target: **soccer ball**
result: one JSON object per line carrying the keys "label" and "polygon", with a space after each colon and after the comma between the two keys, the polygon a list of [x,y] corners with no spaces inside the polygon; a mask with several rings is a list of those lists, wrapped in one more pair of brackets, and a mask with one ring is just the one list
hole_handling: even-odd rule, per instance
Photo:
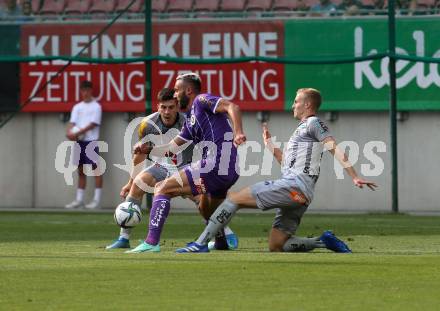
{"label": "soccer ball", "polygon": [[132,202],[124,202],[119,204],[115,211],[114,216],[115,221],[120,227],[125,228],[131,228],[139,224],[142,219],[142,215],[140,207],[136,204]]}

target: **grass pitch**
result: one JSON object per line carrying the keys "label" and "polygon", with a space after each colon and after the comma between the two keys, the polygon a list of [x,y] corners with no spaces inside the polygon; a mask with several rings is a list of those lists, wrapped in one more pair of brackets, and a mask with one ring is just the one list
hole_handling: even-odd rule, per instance
{"label": "grass pitch", "polygon": [[[299,235],[319,235],[324,229],[331,229],[348,242],[354,254],[337,254],[322,250],[303,254],[267,253],[267,237],[273,215],[269,214],[240,214],[235,217],[231,226],[240,237],[240,247],[237,251],[202,254],[175,254],[173,250],[198,236],[203,227],[199,215],[175,214],[170,216],[163,235],[162,252],[157,254],[125,254],[121,251],[104,251],[104,246],[117,236],[118,230],[109,214],[47,213],[18,213],[0,212],[0,310],[397,310],[440,310],[440,218],[399,215],[305,215]],[[145,224],[135,229],[132,247],[145,235]]]}

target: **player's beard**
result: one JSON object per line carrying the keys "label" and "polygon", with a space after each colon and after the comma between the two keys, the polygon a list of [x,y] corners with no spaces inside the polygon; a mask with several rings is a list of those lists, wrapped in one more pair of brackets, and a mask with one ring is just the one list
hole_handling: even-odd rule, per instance
{"label": "player's beard", "polygon": [[185,94],[183,94],[179,100],[179,103],[180,109],[184,110],[188,107],[190,100],[190,98]]}

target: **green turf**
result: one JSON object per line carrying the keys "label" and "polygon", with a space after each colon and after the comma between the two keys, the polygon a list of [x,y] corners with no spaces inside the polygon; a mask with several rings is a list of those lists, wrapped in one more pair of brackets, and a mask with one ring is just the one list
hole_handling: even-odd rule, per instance
{"label": "green turf", "polygon": [[[163,237],[161,254],[124,254],[120,251],[104,251],[103,247],[118,234],[110,214],[24,213],[2,213],[0,219],[0,310],[395,310],[440,310],[440,218],[399,215],[305,215],[299,234],[304,235],[316,235],[329,228],[348,241],[354,254],[336,254],[323,250],[305,254],[270,253],[266,251],[267,235],[270,227],[272,215],[239,214],[234,218],[232,227],[240,236],[240,250],[232,252],[212,252],[208,254],[192,254],[178,255],[174,253],[175,248],[191,240],[202,231],[200,216],[184,214],[172,215],[169,219]],[[145,225],[135,230],[133,244],[144,235]]]}

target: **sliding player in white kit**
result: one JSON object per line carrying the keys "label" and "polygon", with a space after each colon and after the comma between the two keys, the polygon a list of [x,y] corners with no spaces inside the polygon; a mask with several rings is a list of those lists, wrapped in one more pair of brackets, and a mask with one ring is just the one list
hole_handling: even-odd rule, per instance
{"label": "sliding player in white kit", "polygon": [[345,243],[337,238],[331,231],[326,231],[318,238],[303,238],[295,236],[296,231],[300,223],[302,216],[312,201],[316,182],[319,176],[321,159],[324,145],[337,160],[341,163],[352,180],[354,185],[362,189],[365,184],[372,190],[377,187],[375,183],[359,178],[344,152],[339,149],[326,124],[315,115],[321,104],[321,96],[319,91],[311,88],[298,89],[293,107],[294,117],[300,120],[298,127],[290,138],[287,148],[284,153],[281,149],[274,146],[269,132],[266,125],[263,125],[263,138],[266,146],[282,166],[282,179],[261,182],[249,187],[247,187],[236,193],[231,193],[210,217],[208,225],[197,241],[176,251],[180,253],[195,252],[208,252],[207,244],[221,228],[227,225],[237,210],[241,208],[258,208],[265,210],[277,208],[277,212],[271,230],[269,240],[269,250],[279,252],[289,252],[310,251],[316,248],[327,248],[336,252],[347,253],[351,251]]}

